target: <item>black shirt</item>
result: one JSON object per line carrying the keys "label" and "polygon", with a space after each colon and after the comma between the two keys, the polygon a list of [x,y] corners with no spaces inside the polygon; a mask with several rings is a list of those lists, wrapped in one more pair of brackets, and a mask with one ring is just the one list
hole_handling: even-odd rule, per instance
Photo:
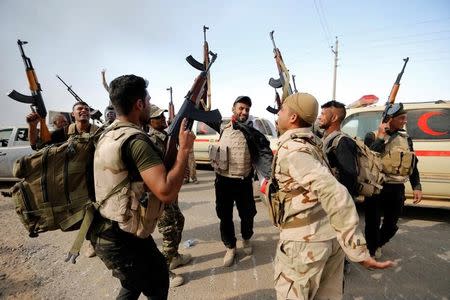
{"label": "black shirt", "polygon": [[[344,136],[339,140],[339,143],[334,151],[330,151],[327,155],[327,157],[331,167],[337,169],[337,179],[341,184],[345,186],[350,194],[354,197],[358,196],[359,185],[357,181],[358,171],[356,158],[357,156],[357,147],[354,141],[350,137]],[[326,146],[327,150],[330,147],[334,140],[337,136],[331,139]]]}

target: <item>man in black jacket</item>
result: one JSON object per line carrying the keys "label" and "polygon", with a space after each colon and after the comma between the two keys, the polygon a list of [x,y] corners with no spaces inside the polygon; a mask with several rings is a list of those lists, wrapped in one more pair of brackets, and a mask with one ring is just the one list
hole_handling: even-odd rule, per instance
{"label": "man in black jacket", "polygon": [[[381,193],[365,199],[365,232],[367,244],[371,256],[381,257],[381,247],[387,243],[395,234],[398,229],[397,223],[403,207],[405,199],[405,188],[404,183],[409,180],[413,190],[414,196],[413,203],[415,204],[421,201],[422,197],[420,178],[417,166],[418,161],[414,153],[412,140],[403,129],[407,122],[407,115],[401,103],[394,105],[388,112],[389,120],[385,123],[381,123],[377,132],[370,132],[366,134],[364,143],[372,150],[382,154],[383,170],[386,176]],[[382,226],[380,227],[382,210],[384,213]]]}
{"label": "man in black jacket", "polygon": [[323,144],[323,149],[338,181],[345,186],[354,199],[358,194],[358,187],[357,176],[358,168],[356,159],[357,151],[357,147],[353,139],[343,134],[340,130],[342,121],[345,119],[346,113],[345,105],[336,101],[330,101],[321,106],[322,110],[319,119],[319,128],[324,129]]}
{"label": "man in black jacket", "polygon": [[[218,148],[212,151],[214,157],[211,157],[216,174],[215,186],[216,202],[216,213],[220,220],[220,228],[221,238],[226,248],[223,265],[227,267],[233,264],[236,252],[236,239],[233,220],[233,207],[235,202],[241,221],[241,231],[244,253],[248,255],[252,254],[252,246],[250,240],[253,234],[253,221],[257,212],[253,196],[253,188],[252,184],[254,168],[264,177],[269,177],[272,157],[269,142],[265,136],[252,127],[248,120],[250,108],[252,104],[251,99],[246,96],[240,96],[234,102],[232,109],[233,114],[231,122],[226,125],[221,134]],[[219,159],[214,156],[220,152]]]}

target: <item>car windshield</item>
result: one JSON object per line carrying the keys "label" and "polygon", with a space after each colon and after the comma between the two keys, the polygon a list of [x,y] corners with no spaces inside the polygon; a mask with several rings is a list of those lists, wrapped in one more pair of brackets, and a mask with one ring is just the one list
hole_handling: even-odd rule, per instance
{"label": "car windshield", "polygon": [[0,147],[6,147],[8,146],[8,142],[12,133],[13,128],[8,128],[6,129],[1,129],[0,132]]}
{"label": "car windshield", "polygon": [[346,133],[353,137],[358,137],[364,139],[365,135],[369,132],[376,130],[380,124],[382,112],[364,112],[360,113],[356,113],[350,116],[344,120],[341,130]]}
{"label": "car windshield", "polygon": [[10,137],[12,132],[12,129],[8,128],[9,129],[1,129],[0,132],[0,139],[8,139],[8,141]]}

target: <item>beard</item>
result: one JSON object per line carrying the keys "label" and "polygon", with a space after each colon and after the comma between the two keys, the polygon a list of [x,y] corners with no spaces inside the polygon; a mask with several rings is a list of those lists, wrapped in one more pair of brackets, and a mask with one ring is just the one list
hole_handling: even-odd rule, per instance
{"label": "beard", "polygon": [[332,124],[328,123],[322,124],[319,123],[318,127],[321,129],[327,130],[330,126]]}

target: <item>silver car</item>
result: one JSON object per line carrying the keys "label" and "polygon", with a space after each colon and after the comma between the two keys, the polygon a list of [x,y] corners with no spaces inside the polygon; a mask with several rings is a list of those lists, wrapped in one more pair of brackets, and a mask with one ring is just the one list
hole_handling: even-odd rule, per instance
{"label": "silver car", "polygon": [[22,127],[8,126],[0,128],[0,182],[9,181],[16,181],[20,180],[12,175],[12,170],[14,162],[21,157],[29,154],[34,153],[29,144],[28,135],[28,127],[24,126]]}

